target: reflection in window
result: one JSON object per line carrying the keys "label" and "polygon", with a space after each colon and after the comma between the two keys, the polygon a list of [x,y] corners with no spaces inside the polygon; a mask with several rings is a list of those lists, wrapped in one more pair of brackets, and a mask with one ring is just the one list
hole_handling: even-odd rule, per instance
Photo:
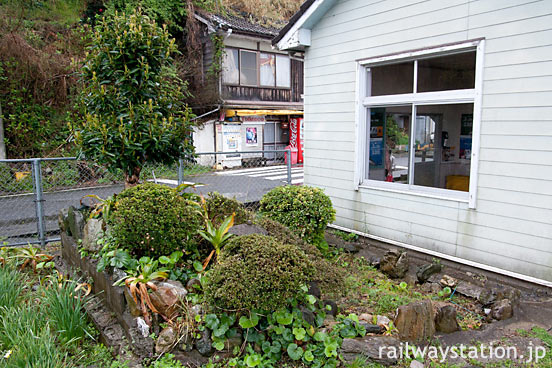
{"label": "reflection in window", "polygon": [[277,78],[276,85],[277,87],[290,88],[291,86],[291,69],[290,58],[285,55],[276,55],[276,74]]}
{"label": "reflection in window", "polygon": [[275,60],[275,56],[272,54],[260,53],[260,84],[263,86],[275,86],[275,75],[276,71]]}
{"label": "reflection in window", "polygon": [[226,84],[239,84],[239,54],[238,50],[234,49],[226,49],[224,53],[223,60],[223,82]]}
{"label": "reflection in window", "polygon": [[473,112],[473,103],[460,104],[418,105],[416,109],[415,134],[414,184],[415,185],[464,191],[469,191],[470,166]]}
{"label": "reflection in window", "polygon": [[418,60],[418,84],[417,88],[418,92],[427,92],[448,90],[471,89],[475,87],[475,66],[476,54],[474,50],[471,52],[443,56]]}
{"label": "reflection in window", "polygon": [[368,74],[368,87],[367,96],[372,96],[391,95],[409,93],[413,93],[414,67],[414,62],[393,64],[371,67]]}
{"label": "reflection in window", "polygon": [[255,86],[258,84],[257,79],[257,53],[248,51],[241,50],[240,55],[240,84],[244,85]]}
{"label": "reflection in window", "polygon": [[374,108],[368,109],[370,118],[369,141],[369,179],[374,180],[408,184],[409,154],[409,142],[412,105],[405,105],[403,106],[398,106]]}

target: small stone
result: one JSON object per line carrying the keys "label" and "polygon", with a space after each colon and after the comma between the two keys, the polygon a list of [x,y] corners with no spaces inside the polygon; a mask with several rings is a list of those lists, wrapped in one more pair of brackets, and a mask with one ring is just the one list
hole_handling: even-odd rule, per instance
{"label": "small stone", "polygon": [[496,300],[499,300],[508,299],[512,305],[514,305],[518,303],[521,297],[521,290],[510,287],[505,287],[496,291]]}
{"label": "small stone", "polygon": [[445,333],[449,333],[460,330],[459,325],[457,321],[457,312],[455,308],[452,304],[444,303],[436,303],[435,306],[436,311],[435,316],[435,326],[437,331]]}
{"label": "small stone", "polygon": [[323,325],[327,327],[329,327],[335,325],[336,323],[334,316],[328,314],[324,320]]}
{"label": "small stone", "polygon": [[188,292],[193,293],[197,293],[200,289],[201,291],[201,281],[197,278],[191,278],[186,284],[186,288]]}
{"label": "small stone", "polygon": [[411,365],[410,363],[410,368],[424,368],[424,364],[416,360],[412,360]]}
{"label": "small stone", "polygon": [[444,287],[448,287],[453,288],[458,284],[458,280],[452,277],[444,274],[440,281],[440,284]]}
{"label": "small stone", "polygon": [[409,287],[414,287],[416,284],[417,279],[415,275],[411,274],[407,274],[404,278],[404,282],[406,282],[407,283]]}
{"label": "small stone", "polygon": [[302,313],[303,320],[312,326],[315,326],[316,324],[316,318],[313,312],[308,309],[304,307],[300,307],[300,309]]}
{"label": "small stone", "polygon": [[401,345],[400,341],[392,337],[386,336],[367,336],[361,339],[352,339],[348,338],[344,339],[341,348],[341,352],[346,362],[351,362],[358,357],[364,357],[373,362],[388,365],[395,365],[398,361],[398,354],[395,354],[401,349]]}
{"label": "small stone", "polygon": [[432,262],[433,263],[423,265],[418,268],[416,272],[416,276],[419,283],[422,284],[426,282],[429,278],[432,275],[441,272],[442,267],[440,263]]}
{"label": "small stone", "polygon": [[84,249],[90,252],[98,252],[103,246],[96,243],[104,233],[103,229],[105,225],[103,219],[89,219],[84,227],[83,234],[82,245]]}
{"label": "small stone", "polygon": [[321,297],[321,291],[317,281],[310,281],[308,284],[308,294],[314,296],[318,299],[322,298]]}
{"label": "small stone", "polygon": [[376,256],[372,256],[369,261],[371,266],[377,269],[379,269],[381,264],[381,258]]}
{"label": "small stone", "polygon": [[212,348],[211,334],[210,330],[206,327],[205,330],[201,332],[201,338],[196,341],[195,346],[199,353],[204,356],[209,356],[213,354],[214,350],[213,346]]}
{"label": "small stone", "polygon": [[141,317],[137,317],[136,320],[138,332],[145,338],[149,337],[150,333],[150,328],[143,318]]}
{"label": "small stone", "polygon": [[163,282],[155,282],[157,289],[150,294],[150,299],[153,305],[157,310],[161,314],[167,318],[172,319],[176,317],[180,311],[180,305],[187,295],[187,291],[179,281],[168,280]]}
{"label": "small stone", "polygon": [[[327,314],[329,314],[335,317],[338,313],[338,306],[336,302],[331,300],[324,300],[323,303],[323,305]],[[331,307],[330,308],[328,311],[327,306]]]}
{"label": "small stone", "polygon": [[478,301],[484,306],[492,304],[497,299],[496,297],[496,293],[492,290],[483,289],[479,294],[477,298]]}
{"label": "small stone", "polygon": [[387,275],[392,278],[402,278],[407,272],[409,267],[408,260],[408,256],[406,252],[401,252],[398,250],[390,250],[385,253],[383,258],[380,263],[380,270]]}
{"label": "small stone", "polygon": [[66,227],[69,231],[71,236],[76,240],[83,238],[83,232],[85,223],[83,214],[73,206],[69,206],[67,214],[67,222]]}
{"label": "small stone", "polygon": [[380,326],[387,326],[389,325],[391,321],[388,317],[379,315],[377,315],[376,320],[376,324]]}
{"label": "small stone", "polygon": [[492,308],[492,317],[497,320],[504,320],[512,317],[513,313],[513,309],[511,303],[508,299],[504,299],[495,303]]}
{"label": "small stone", "polygon": [[161,354],[169,352],[173,347],[177,339],[177,335],[175,330],[171,327],[167,327],[160,332],[155,345],[155,351],[157,354]]}
{"label": "small stone", "polygon": [[380,325],[376,325],[364,322],[360,322],[360,325],[364,326],[366,330],[366,334],[367,333],[379,334],[382,333],[384,329]]}
{"label": "small stone", "polygon": [[397,309],[394,326],[398,329],[401,340],[413,342],[421,342],[425,341],[433,336],[435,332],[435,318],[433,308],[431,301],[426,299],[426,300],[411,302],[410,304],[401,306]]}
{"label": "small stone", "polygon": [[361,315],[360,313],[359,320],[361,321],[372,322],[373,320],[373,315],[366,313],[362,313]]}

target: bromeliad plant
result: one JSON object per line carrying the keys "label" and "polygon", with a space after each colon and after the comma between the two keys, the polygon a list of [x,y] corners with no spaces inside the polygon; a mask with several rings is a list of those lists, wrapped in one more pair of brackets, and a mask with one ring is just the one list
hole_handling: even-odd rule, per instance
{"label": "bromeliad plant", "polygon": [[205,269],[215,254],[218,262],[222,248],[232,236],[233,234],[227,233],[234,224],[236,214],[234,213],[226,218],[221,224],[220,226],[216,227],[211,219],[210,219],[205,198],[201,195],[201,206],[203,210],[203,215],[205,223],[206,229],[205,231],[199,230],[198,233],[214,247],[214,248],[206,259],[203,265],[203,269]]}
{"label": "bromeliad plant", "polygon": [[153,281],[161,281],[168,278],[168,269],[158,269],[159,264],[159,260],[153,260],[149,257],[143,257],[138,261],[139,265],[136,271],[132,271],[124,277],[116,282],[114,284],[119,286],[124,285],[128,288],[131,296],[138,307],[141,311],[146,323],[151,326],[151,321],[149,311],[150,310],[155,313],[161,314],[163,318],[167,319],[167,317],[162,315],[153,305],[149,296],[148,289],[157,290],[157,288]]}
{"label": "bromeliad plant", "polygon": [[32,267],[33,271],[35,272],[38,270],[45,268],[52,268],[55,264],[52,262],[53,256],[43,253],[42,253],[40,249],[29,245],[29,247],[25,248],[16,248],[14,251],[15,256],[9,257],[19,260],[23,261],[20,267],[21,270],[25,269],[28,266]]}

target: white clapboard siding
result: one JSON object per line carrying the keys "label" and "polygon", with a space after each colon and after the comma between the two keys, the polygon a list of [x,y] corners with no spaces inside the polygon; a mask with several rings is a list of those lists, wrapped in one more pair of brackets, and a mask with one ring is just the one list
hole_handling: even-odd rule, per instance
{"label": "white clapboard siding", "polygon": [[[339,0],[312,29],[312,44],[306,51],[305,74],[305,184],[321,187],[331,197],[337,212],[336,224],[375,235],[539,278],[552,281],[552,1],[518,0],[385,0]],[[354,180],[358,159],[356,149],[357,131],[355,119],[356,60],[467,40],[486,38],[485,62],[483,72],[483,87],[477,209],[469,209],[466,202],[355,186]]]}

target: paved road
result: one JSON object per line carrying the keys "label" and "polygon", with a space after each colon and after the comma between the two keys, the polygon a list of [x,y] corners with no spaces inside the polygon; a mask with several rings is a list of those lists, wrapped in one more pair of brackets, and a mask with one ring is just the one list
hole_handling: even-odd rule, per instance
{"label": "paved road", "polygon": [[[215,191],[248,204],[258,202],[264,194],[273,188],[287,183],[287,169],[284,165],[251,169],[237,169],[185,177],[183,181],[202,185],[196,188],[197,192],[204,194]],[[9,243],[23,241],[37,233],[37,225],[34,193],[9,196],[0,196],[0,238],[8,238]],[[122,184],[98,187],[91,187],[67,190],[49,193],[44,193],[44,210],[46,230],[49,234],[58,231],[57,215],[61,209],[71,206],[79,207],[81,198],[89,193],[105,198],[124,189]],[[303,167],[292,168],[292,184],[300,185],[303,181]],[[158,179],[158,182],[173,186],[177,184],[176,180],[170,180]]]}

